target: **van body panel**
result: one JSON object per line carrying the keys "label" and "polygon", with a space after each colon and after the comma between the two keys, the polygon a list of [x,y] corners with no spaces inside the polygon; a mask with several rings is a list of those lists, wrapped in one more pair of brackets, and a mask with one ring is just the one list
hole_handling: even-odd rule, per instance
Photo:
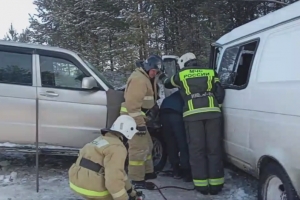
{"label": "van body panel", "polygon": [[[260,159],[265,156],[270,156],[277,160],[286,171],[299,195],[300,195],[300,153],[299,149],[300,133],[300,108],[298,104],[300,96],[300,75],[299,61],[300,49],[299,51],[300,42],[299,38],[300,32],[300,19],[291,21],[248,37],[233,41],[231,33],[228,33],[227,40],[224,36],[217,42],[225,44],[221,47],[220,58],[217,65],[219,71],[222,58],[226,49],[246,42],[256,38],[260,38],[259,45],[255,55],[247,85],[245,89],[233,89],[227,88],[225,100],[223,106],[225,122],[225,149],[230,161],[238,167],[252,174],[248,169],[255,171],[254,175],[258,176]],[[300,1],[277,11],[271,14],[275,16],[289,7],[293,7],[299,17]],[[246,28],[251,26],[247,24],[236,29],[235,33],[244,31],[245,36],[249,33]],[[267,16],[249,23],[258,24],[266,19]],[[292,16],[288,12],[287,18]],[[243,36],[241,33],[239,37]]]}

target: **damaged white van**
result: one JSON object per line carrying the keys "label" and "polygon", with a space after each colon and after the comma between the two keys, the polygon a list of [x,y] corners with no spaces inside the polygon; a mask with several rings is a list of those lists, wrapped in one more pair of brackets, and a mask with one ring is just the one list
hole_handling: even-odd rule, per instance
{"label": "damaged white van", "polygon": [[221,81],[226,89],[226,97],[223,105],[225,133],[225,148],[229,161],[240,168],[259,178],[259,185],[258,200],[298,200],[300,193],[300,109],[298,105],[300,96],[300,1],[237,28],[222,37],[212,45],[211,63],[218,73]]}

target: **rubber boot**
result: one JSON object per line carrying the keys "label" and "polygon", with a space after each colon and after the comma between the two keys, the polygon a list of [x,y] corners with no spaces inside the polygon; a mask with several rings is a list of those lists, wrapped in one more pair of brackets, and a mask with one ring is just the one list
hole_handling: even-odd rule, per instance
{"label": "rubber boot", "polygon": [[151,182],[139,181],[132,181],[132,185],[133,185],[135,189],[141,189],[154,190],[156,186],[155,185],[155,184]]}
{"label": "rubber boot", "polygon": [[184,170],[183,171],[183,181],[186,182],[192,182],[193,180],[191,172],[191,170],[186,170],[188,169]]}
{"label": "rubber boot", "polygon": [[216,186],[210,186],[209,193],[212,195],[216,195],[220,193],[222,191],[223,185],[220,185]]}
{"label": "rubber boot", "polygon": [[146,173],[145,176],[145,180],[149,180],[156,179],[157,178],[157,174],[153,172],[154,173]]}
{"label": "rubber boot", "polygon": [[195,188],[197,192],[199,192],[204,195],[208,195],[209,193],[209,188],[207,185],[206,187],[202,187],[196,186]]}

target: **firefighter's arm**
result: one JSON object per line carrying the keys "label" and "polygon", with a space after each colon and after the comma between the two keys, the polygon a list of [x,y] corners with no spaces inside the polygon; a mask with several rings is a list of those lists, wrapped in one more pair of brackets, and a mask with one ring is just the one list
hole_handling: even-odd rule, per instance
{"label": "firefighter's arm", "polygon": [[124,167],[127,154],[127,152],[125,148],[119,145],[111,145],[104,150],[105,157],[103,162],[103,166],[105,171],[105,186],[110,194],[111,194],[114,200],[128,200],[129,197],[125,188],[125,178]]}
{"label": "firefighter's arm", "polygon": [[215,79],[214,77],[215,89],[214,94],[219,104],[222,104],[224,100],[225,96],[225,90],[222,86],[218,77],[218,75],[215,71]]}
{"label": "firefighter's arm", "polygon": [[181,87],[179,86],[180,84],[180,80],[179,73],[176,73],[176,74],[169,78],[167,78],[165,74],[161,74],[160,77],[159,77],[162,82],[167,89],[177,88]]}
{"label": "firefighter's arm", "polygon": [[134,118],[138,126],[140,125],[144,125],[145,124],[145,120],[143,116],[141,108],[142,106],[143,101],[146,96],[147,88],[146,83],[142,80],[137,78],[133,78],[127,86],[127,88],[124,96],[125,98],[125,106],[127,109],[128,115],[129,115]]}

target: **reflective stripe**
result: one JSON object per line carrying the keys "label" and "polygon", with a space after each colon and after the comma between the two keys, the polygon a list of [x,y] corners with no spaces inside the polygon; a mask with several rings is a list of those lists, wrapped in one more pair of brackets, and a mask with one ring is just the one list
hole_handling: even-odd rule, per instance
{"label": "reflective stripe", "polygon": [[102,197],[106,196],[110,194],[107,190],[102,192],[100,192],[84,189],[77,186],[70,182],[69,183],[70,188],[77,192],[77,193],[82,194],[86,196],[98,197]]}
{"label": "reflective stripe", "polygon": [[142,116],[144,114],[141,112],[135,112],[133,113],[128,113],[129,116],[134,117]]}
{"label": "reflective stripe", "polygon": [[145,95],[144,100],[154,100],[154,97],[152,96],[146,96]]}
{"label": "reflective stripe", "polygon": [[192,104],[192,99],[188,100],[188,106],[189,110],[194,110],[193,103]]}
{"label": "reflective stripe", "polygon": [[207,91],[211,91],[212,89],[212,79],[213,77],[212,76],[208,76],[207,79]]}
{"label": "reflective stripe", "polygon": [[121,107],[120,112],[124,112],[129,114],[127,115],[130,115],[132,117],[136,117],[141,115],[145,116],[145,113],[141,111],[142,112],[128,113],[128,112],[126,107]]}
{"label": "reflective stripe", "polygon": [[210,179],[208,180],[210,185],[214,186],[219,185],[225,184],[224,183],[224,177],[222,178]]}
{"label": "reflective stripe", "polygon": [[125,107],[121,107],[120,111],[122,112],[126,112],[127,114],[127,109]]}
{"label": "reflective stripe", "polygon": [[200,108],[192,110],[187,111],[183,113],[183,117],[184,117],[194,114],[208,112],[221,112],[219,107],[214,107],[212,108],[206,107],[202,108]]}
{"label": "reflective stripe", "polygon": [[214,77],[216,78],[214,78],[214,83],[219,82],[220,82],[219,78]]}
{"label": "reflective stripe", "polygon": [[147,156],[147,160],[151,160],[152,159],[152,155],[151,154]]}
{"label": "reflective stripe", "polygon": [[126,193],[128,192],[123,188],[123,190],[122,188],[119,192],[112,194],[110,195],[115,199],[120,197]]}
{"label": "reflective stripe", "polygon": [[182,81],[186,94],[189,95],[191,94],[189,87],[187,83],[186,79],[182,80]]}
{"label": "reflective stripe", "polygon": [[201,187],[206,186],[208,186],[208,180],[201,180],[193,179],[194,185],[197,186]]}
{"label": "reflective stripe", "polygon": [[[181,87],[177,85],[174,81],[174,74],[171,78],[171,84],[176,87]],[[165,82],[167,80],[166,78]]]}
{"label": "reflective stripe", "polygon": [[209,104],[210,109],[211,108],[215,107],[214,104],[214,100],[212,96],[208,96]]}
{"label": "reflective stripe", "polygon": [[129,161],[129,165],[134,166],[142,166],[146,163],[143,161]]}

